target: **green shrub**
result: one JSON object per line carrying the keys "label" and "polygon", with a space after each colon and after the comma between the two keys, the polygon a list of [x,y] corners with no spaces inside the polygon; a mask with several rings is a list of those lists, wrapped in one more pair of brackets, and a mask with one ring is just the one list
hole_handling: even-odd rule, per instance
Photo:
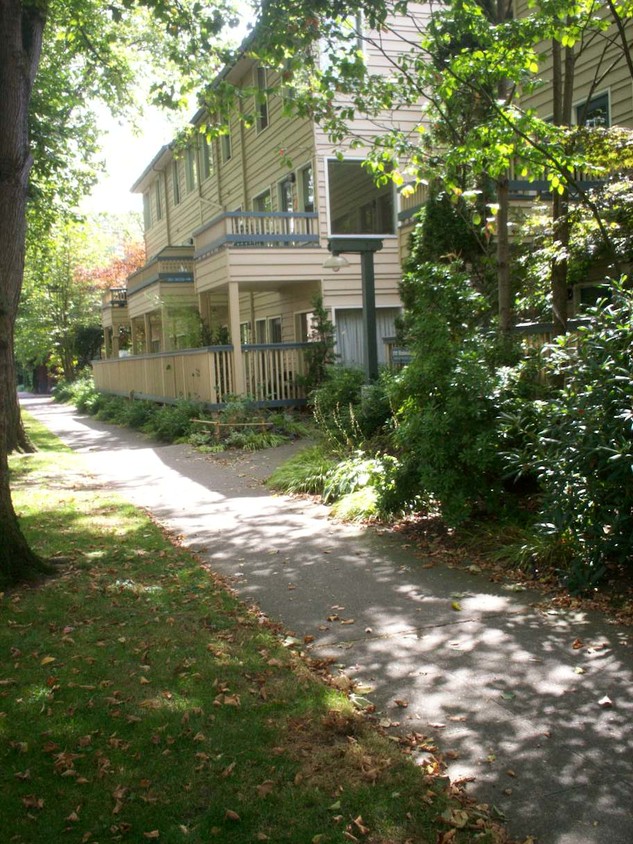
{"label": "green shrub", "polygon": [[328,474],[336,465],[336,460],[326,451],[322,445],[315,445],[303,450],[275,469],[267,482],[268,486],[275,490],[292,494],[307,494],[322,495]]}
{"label": "green shrub", "polygon": [[192,433],[192,426],[191,419],[199,417],[204,409],[199,403],[185,399],[181,399],[175,405],[161,405],[142,427],[144,432],[157,439],[164,442],[176,442],[187,438]]}
{"label": "green shrub", "polygon": [[347,494],[332,504],[331,512],[334,518],[347,522],[362,522],[374,520],[380,517],[379,499],[378,492],[375,487],[368,486]]}
{"label": "green shrub", "polygon": [[503,466],[499,453],[498,415],[499,411],[500,364],[504,362],[494,332],[487,328],[486,320],[490,318],[490,307],[485,298],[475,290],[468,275],[457,266],[424,263],[413,267],[403,280],[402,291],[406,309],[404,323],[405,341],[412,354],[412,362],[390,383],[391,401],[397,409],[391,441],[399,460],[395,483],[386,491],[382,506],[395,511],[416,506],[422,501],[435,503],[448,523],[455,524],[468,518],[475,509],[497,507],[500,497]]}
{"label": "green shrub", "polygon": [[254,451],[276,447],[288,441],[286,437],[271,431],[247,430],[233,430],[221,441],[225,448],[240,449],[246,451]]}
{"label": "green shrub", "polygon": [[609,561],[631,565],[633,541],[633,412],[631,400],[633,393],[633,293],[620,282],[613,284],[612,299],[590,310],[591,324],[563,337],[550,346],[546,369],[551,378],[562,385],[549,398],[533,402],[525,411],[528,422],[523,425],[525,440],[522,447],[509,452],[506,458],[514,471],[532,471],[538,478],[543,492],[539,521],[541,534],[573,548],[573,561],[562,573],[572,591],[583,591],[593,587],[601,578]]}
{"label": "green shrub", "polygon": [[367,385],[364,371],[356,368],[332,367],[320,387],[311,393],[310,402],[318,428],[335,448],[346,450],[350,448],[360,448],[381,432],[391,418],[391,407],[387,393],[388,374],[383,374],[377,383]]}

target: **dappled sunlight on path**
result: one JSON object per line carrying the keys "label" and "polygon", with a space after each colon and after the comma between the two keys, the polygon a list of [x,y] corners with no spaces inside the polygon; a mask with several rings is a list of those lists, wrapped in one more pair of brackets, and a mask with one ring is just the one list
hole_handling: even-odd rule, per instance
{"label": "dappled sunlight on path", "polygon": [[507,814],[510,831],[519,838],[533,833],[544,844],[629,844],[633,839],[633,659],[629,632],[596,615],[535,608],[537,596],[489,582],[484,575],[431,564],[394,537],[329,521],[324,507],[309,500],[270,495],[259,481],[296,448],[291,446],[253,455],[200,455],[185,446],[151,444],[139,434],[99,423],[38,398],[26,400],[25,407],[86,457],[92,472],[127,498],[145,508],[228,580],[244,600],[256,602],[263,613],[281,622],[300,639],[308,638],[312,655],[335,658],[334,672],[341,671],[362,684],[362,695],[376,705],[381,722],[403,732],[427,737],[421,746],[438,745],[452,777],[474,778],[467,790]]}

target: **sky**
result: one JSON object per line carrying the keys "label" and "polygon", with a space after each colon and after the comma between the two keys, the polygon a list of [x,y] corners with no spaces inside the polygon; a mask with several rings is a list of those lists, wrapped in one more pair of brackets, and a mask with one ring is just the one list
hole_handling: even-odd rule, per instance
{"label": "sky", "polygon": [[[84,200],[80,209],[86,213],[107,212],[111,213],[142,212],[142,195],[130,193],[130,189],[162,146],[172,140],[180,129],[184,126],[197,110],[196,98],[192,96],[192,104],[189,110],[176,114],[172,114],[154,107],[147,106],[141,135],[135,134],[131,124],[118,124],[105,109],[95,108],[99,118],[99,126],[103,133],[101,140],[102,156],[105,160],[106,172],[100,178],[91,195]],[[239,44],[248,32],[252,15],[247,4],[237,0],[237,6],[242,8],[242,19],[240,24],[229,32],[230,41]]]}
{"label": "sky", "polygon": [[102,156],[105,160],[106,171],[101,177],[90,195],[82,204],[82,210],[86,213],[107,212],[111,213],[142,212],[142,195],[129,192],[132,186],[162,146],[170,141],[191,115],[183,113],[173,116],[155,108],[148,108],[144,118],[142,135],[136,134],[130,124],[119,124],[106,112],[99,113],[99,125],[102,132]]}

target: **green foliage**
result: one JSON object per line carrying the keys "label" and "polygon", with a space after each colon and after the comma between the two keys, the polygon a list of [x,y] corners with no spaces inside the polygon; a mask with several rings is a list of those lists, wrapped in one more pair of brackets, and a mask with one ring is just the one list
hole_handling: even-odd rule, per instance
{"label": "green foliage", "polygon": [[390,395],[396,409],[396,425],[392,439],[400,461],[394,486],[387,492],[384,505],[393,510],[415,505],[421,497],[436,502],[448,523],[461,522],[480,506],[490,506],[498,500],[502,467],[498,453],[497,415],[498,411],[499,366],[502,361],[494,334],[485,329],[489,308],[484,297],[473,288],[468,275],[456,266],[425,263],[409,270],[402,283],[402,294],[407,309],[404,322],[405,340],[413,355],[412,361],[394,381]]}
{"label": "green foliage", "polygon": [[378,456],[372,457],[361,451],[357,451],[339,463],[336,467],[329,472],[324,486],[323,497],[325,503],[331,503],[351,493],[370,487],[377,491],[381,491],[391,486],[396,461],[393,457],[385,456]]}
{"label": "green foliage", "polygon": [[563,385],[550,397],[527,405],[524,418],[518,419],[525,437],[523,446],[508,452],[509,465],[516,471],[531,471],[538,477],[543,493],[539,518],[541,533],[574,549],[574,561],[564,573],[569,586],[578,591],[590,588],[601,579],[608,561],[630,564],[633,539],[633,412],[630,405],[633,392],[633,293],[618,281],[612,288],[612,301],[590,310],[591,324],[579,329],[577,333],[560,338],[549,349],[550,357],[546,361],[547,374]]}
{"label": "green foliage", "polygon": [[334,518],[347,522],[366,522],[375,520],[380,518],[379,497],[377,489],[372,486],[367,486],[349,493],[334,502],[331,509],[331,513]]}
{"label": "green foliage", "polygon": [[312,301],[312,323],[310,327],[310,343],[305,352],[306,373],[301,379],[309,392],[319,387],[326,379],[329,367],[336,361],[335,346],[335,328],[323,304],[322,295],[316,295]]}
{"label": "green foliage", "polygon": [[339,367],[332,367],[327,370],[327,377],[318,389],[311,394],[310,402],[318,428],[334,449],[341,449],[345,451],[351,447],[360,447],[380,434],[388,424],[391,418],[391,407],[387,393],[390,377],[389,373],[382,373],[378,382],[370,385],[365,383],[365,373],[359,369]]}
{"label": "green foliage", "polygon": [[191,419],[199,418],[203,410],[202,406],[198,403],[187,399],[180,399],[175,404],[163,405],[151,416],[142,428],[144,432],[160,441],[169,442],[175,442],[185,439],[191,434],[192,428]]}
{"label": "green foliage", "polygon": [[286,437],[273,431],[243,430],[233,430],[223,439],[222,444],[225,448],[238,449],[246,451],[256,451],[269,448],[274,448],[288,441]]}
{"label": "green foliage", "polygon": [[303,450],[275,469],[267,482],[268,486],[278,491],[293,494],[307,494],[322,495],[328,475],[336,465],[336,459],[321,445],[315,445]]}

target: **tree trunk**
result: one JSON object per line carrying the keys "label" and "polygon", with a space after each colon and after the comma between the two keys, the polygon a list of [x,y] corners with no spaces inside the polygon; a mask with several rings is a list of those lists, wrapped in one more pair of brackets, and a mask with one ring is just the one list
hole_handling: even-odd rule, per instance
{"label": "tree trunk", "polygon": [[497,220],[497,267],[499,327],[502,334],[508,336],[512,327],[512,321],[513,302],[510,271],[510,253],[508,229],[509,193],[508,178],[497,179],[497,201],[498,205]]}
{"label": "tree trunk", "polygon": [[18,0],[0,0],[0,169],[0,318],[0,583],[9,584],[29,577],[42,567],[40,560],[31,550],[21,532],[11,499],[8,469],[8,449],[15,439],[17,402],[13,346],[14,328],[24,269],[27,188],[31,162],[28,132],[28,113],[31,94],[40,55],[45,16],[46,2],[25,6]]}
{"label": "tree trunk", "polygon": [[[568,261],[567,257],[570,237],[569,212],[569,191],[566,186],[562,194],[555,193],[552,202],[552,214],[554,245],[558,254],[552,261],[550,283],[552,297],[553,333],[557,335],[567,333],[567,316],[568,296],[567,289]],[[575,57],[572,48],[566,48],[564,62],[562,56],[560,43],[555,40],[552,44],[553,68],[553,124],[558,125],[568,125],[571,121],[573,83],[575,62]]]}

